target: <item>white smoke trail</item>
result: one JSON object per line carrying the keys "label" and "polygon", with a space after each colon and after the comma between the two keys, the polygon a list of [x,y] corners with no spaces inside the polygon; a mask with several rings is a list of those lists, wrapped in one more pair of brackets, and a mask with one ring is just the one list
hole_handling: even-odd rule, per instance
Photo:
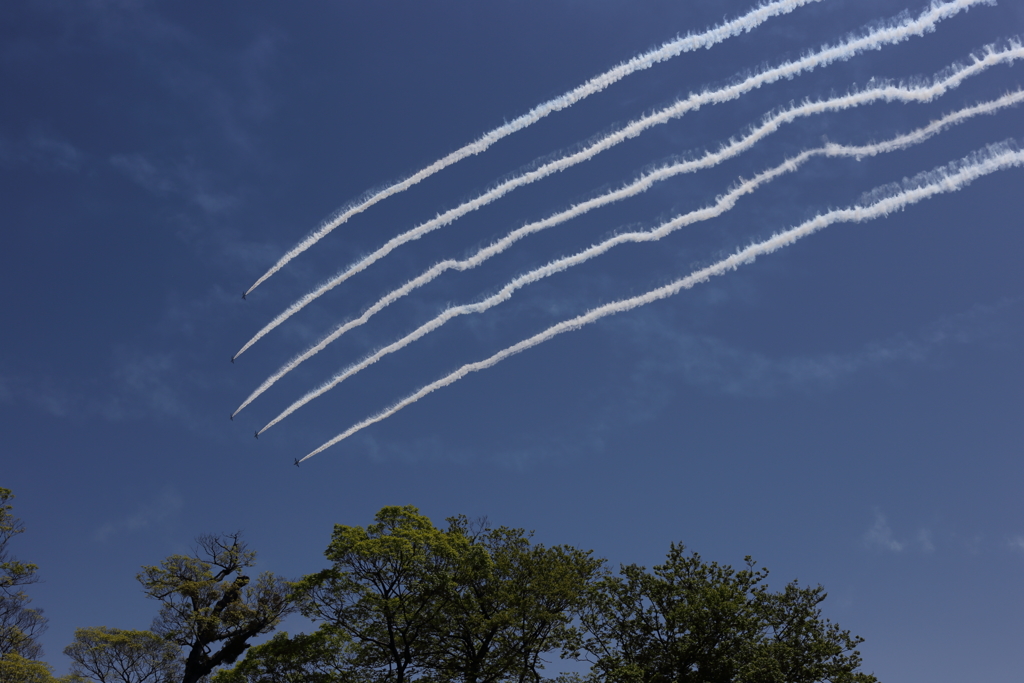
{"label": "white smoke trail", "polygon": [[809,159],[819,156],[860,158],[903,149],[924,141],[949,127],[976,115],[992,113],[1001,108],[1024,102],[1024,91],[1016,91],[995,100],[957,111],[910,133],[883,142],[854,146],[830,143],[818,148],[806,150],[774,167],[740,183],[723,195],[712,205],[674,218],[649,231],[621,233],[570,256],[563,257],[515,278],[493,295],[479,302],[449,308],[407,335],[347,368],[296,401],[261,429],[258,433],[262,433],[308,403],[384,357],[418,340],[455,317],[483,312],[511,298],[514,292],[528,285],[599,256],[622,244],[657,241],[684,227],[717,217],[732,209],[740,198],[782,175],[796,170]]}
{"label": "white smoke trail", "polygon": [[405,179],[374,192],[370,192],[338,212],[290,250],[246,291],[247,295],[292,260],[349,219],[388,197],[403,191],[462,159],[481,153],[498,141],[537,122],[551,113],[564,109],[589,96],[599,92],[627,76],[684,53],[711,47],[727,39],[752,30],[771,18],[789,13],[799,7],[820,0],[780,0],[761,5],[744,15],[696,35],[690,34],[664,44],[660,47],[637,56],[589,80],[571,91],[537,106],[525,114],[485,134],[475,141],[453,152]]}
{"label": "white smoke trail", "polygon": [[577,329],[607,316],[627,311],[671,296],[754,261],[758,256],[767,255],[835,223],[846,222],[860,222],[884,216],[936,195],[960,190],[976,179],[997,171],[1024,165],[1024,154],[1012,144],[1004,143],[999,145],[992,145],[957,162],[920,175],[899,185],[880,188],[866,197],[872,202],[827,212],[761,242],[755,243],[716,263],[696,271],[685,277],[641,295],[600,306],[572,319],[561,322],[484,360],[468,364],[424,387],[379,413],[356,424],[303,457],[300,462],[307,460],[365,428],[387,418],[429,394],[453,383],[471,373],[492,367],[507,358],[551,339],[565,332]]}
{"label": "white smoke trail", "polygon": [[544,164],[535,169],[510,178],[481,195],[391,239],[384,245],[302,297],[253,336],[232,358],[238,357],[265,335],[311,302],[382,258],[399,246],[447,225],[462,216],[485,206],[517,188],[531,183],[590,159],[602,152],[654,126],[668,122],[704,105],[726,102],[764,85],[851,57],[861,52],[900,42],[912,36],[919,36],[933,29],[938,22],[977,4],[992,4],[993,0],[953,0],[942,4],[935,2],[917,18],[889,24],[834,46],[827,46],[802,58],[756,74],[726,87],[691,95],[671,106],[633,122],[576,152]]}
{"label": "white smoke trail", "polygon": [[[449,259],[436,264],[420,275],[382,297],[357,318],[343,323],[315,344],[290,360],[269,377],[241,403],[232,415],[236,415],[288,373],[352,329],[361,325],[392,303],[450,270],[465,271],[480,265],[493,256],[499,254],[527,235],[555,226],[594,209],[644,192],[656,183],[677,175],[710,168],[747,150],[785,124],[804,116],[845,109],[878,101],[929,101],[960,85],[963,80],[982,71],[995,64],[1010,62],[1024,57],[1024,46],[1014,41],[1008,48],[1001,50],[988,46],[975,55],[970,66],[953,66],[935,77],[930,84],[911,87],[886,83],[840,97],[805,103],[771,115],[741,139],[735,140],[697,159],[677,163],[653,170],[635,181],[616,190],[573,206],[566,210],[512,231],[508,235],[462,260]],[[960,112],[972,117],[977,112],[967,109]]]}

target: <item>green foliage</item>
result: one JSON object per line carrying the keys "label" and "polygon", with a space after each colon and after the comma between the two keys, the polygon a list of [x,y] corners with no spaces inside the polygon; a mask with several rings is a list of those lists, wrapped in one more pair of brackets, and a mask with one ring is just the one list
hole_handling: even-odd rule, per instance
{"label": "green foliage", "polygon": [[[493,682],[507,680],[539,680],[545,653],[558,649],[576,636],[570,620],[584,607],[588,587],[601,570],[602,562],[591,557],[591,553],[568,546],[547,547],[530,544],[530,534],[518,529],[502,527],[493,530],[485,529],[471,535],[473,552],[468,554],[454,578],[443,612],[445,618],[439,629],[432,665],[435,677],[442,681]],[[470,525],[465,517],[449,518],[449,533],[470,536]]]}
{"label": "green foliage", "polygon": [[248,641],[258,635],[272,631],[281,618],[292,611],[286,581],[268,572],[260,573],[253,583],[245,572],[255,564],[256,553],[248,549],[238,533],[219,536],[207,535],[197,539],[197,549],[192,556],[171,555],[158,566],[146,566],[137,577],[147,595],[164,603],[152,629],[163,638],[179,645],[185,652],[183,683],[195,683],[219,666],[233,663],[249,646]]}
{"label": "green foliage", "polygon": [[65,648],[64,653],[73,661],[72,674],[104,683],[171,683],[181,678],[183,666],[178,646],[149,631],[124,630],[104,627],[77,628],[74,642]]}
{"label": "green foliage", "polygon": [[11,538],[24,532],[24,526],[12,513],[13,506],[10,502],[14,497],[11,490],[0,487],[0,552],[4,553],[0,557],[0,589],[6,594],[17,586],[35,582],[36,565],[22,563],[7,555],[6,547]]}
{"label": "green foliage", "polygon": [[0,657],[0,683],[87,683],[73,675],[57,678],[53,676],[51,667],[46,663],[29,659],[14,653],[9,653]]}
{"label": "green foliage", "polygon": [[485,682],[539,680],[543,654],[559,647],[571,635],[570,623],[601,563],[586,552],[565,546],[531,546],[528,534],[520,529],[474,529],[465,517],[450,518],[448,530],[438,529],[414,507],[384,507],[367,528],[337,525],[325,555],[333,566],[294,584],[303,614],[350,638],[347,674],[364,680],[401,682],[412,680]]}
{"label": "green foliage", "polygon": [[333,566],[303,578],[294,587],[303,615],[321,621],[353,640],[352,668],[372,680],[387,680],[402,683],[422,669],[436,645],[439,624],[444,618],[443,610],[459,560],[470,552],[470,540],[461,534],[447,534],[436,528],[412,506],[383,508],[367,528],[336,525],[325,555]]}
{"label": "green foliage", "polygon": [[212,677],[212,683],[358,683],[360,675],[350,658],[355,654],[347,637],[325,625],[313,634],[299,634],[291,639],[287,633],[278,633],[270,640],[249,650],[244,660],[231,669],[219,671]]}
{"label": "green foliage", "polygon": [[[247,571],[257,558],[237,534],[200,537],[193,555],[173,555],[137,575],[147,595],[163,603],[151,632],[98,627],[77,630],[65,652],[74,662],[71,675],[58,679],[39,657],[35,637],[46,623],[19,587],[35,581],[36,566],[18,561],[7,554],[7,542],[25,529],[11,512],[11,491],[0,488],[0,683],[265,683],[540,683],[546,657],[555,652],[593,664],[588,674],[562,674],[552,683],[877,683],[875,676],[860,672],[859,639],[821,616],[824,589],[789,583],[780,591],[768,590],[766,568],[757,568],[748,556],[744,569],[709,562],[673,543],[665,563],[651,569],[629,564],[613,577],[588,550],[531,543],[531,532],[452,517],[441,530],[412,506],[382,508],[368,527],[336,525],[325,555],[331,566],[291,584],[265,571],[251,581]],[[291,636],[284,632],[250,649],[249,640],[273,630],[282,617],[296,610],[321,623],[316,633]],[[234,663],[248,650],[246,658],[230,669],[214,670]]]}
{"label": "green foliage", "polygon": [[14,497],[10,490],[0,487],[0,656],[16,654],[27,660],[34,660],[43,654],[36,638],[46,629],[46,620],[41,611],[27,607],[31,600],[19,587],[37,582],[37,566],[19,561],[11,556],[7,547],[10,539],[25,531],[21,521],[13,515],[11,501]]}
{"label": "green foliage", "polygon": [[794,581],[777,594],[769,591],[765,582],[768,571],[756,569],[748,556],[746,569],[736,571],[732,567],[703,562],[698,554],[685,555],[683,545],[672,544],[666,563],[649,572],[636,565],[623,566],[620,577],[607,577],[600,583],[582,623],[589,635],[579,648],[594,665],[589,680],[613,683],[641,683],[671,681],[682,683],[875,683],[875,676],[856,672],[862,660],[855,648],[861,640],[821,617],[818,605],[826,598],[822,587],[801,588]]}

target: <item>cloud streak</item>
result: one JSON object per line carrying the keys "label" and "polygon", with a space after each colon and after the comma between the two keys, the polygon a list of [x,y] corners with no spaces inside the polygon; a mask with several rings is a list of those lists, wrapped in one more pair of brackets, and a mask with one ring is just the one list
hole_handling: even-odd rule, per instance
{"label": "cloud streak", "polygon": [[795,171],[805,162],[817,156],[860,158],[903,149],[926,140],[949,126],[981,113],[991,113],[1024,100],[1024,92],[1017,91],[996,100],[955,112],[925,127],[881,143],[857,146],[845,146],[832,143],[819,148],[807,150],[775,167],[737,185],[720,197],[713,205],[676,217],[653,230],[621,233],[576,254],[553,261],[546,265],[515,278],[496,293],[480,302],[450,308],[399,340],[382,348],[333,377],[295,402],[259,431],[264,432],[303,406],[384,357],[411,344],[455,318],[464,315],[481,313],[509,299],[517,290],[603,254],[618,246],[629,243],[655,242],[684,227],[720,216],[734,207],[739,199],[782,175]]}
{"label": "cloud streak", "polygon": [[880,549],[896,553],[902,552],[906,546],[906,543],[896,540],[892,530],[882,512],[875,510],[875,521],[873,525],[864,535],[864,542],[868,547]]}
{"label": "cloud streak", "polygon": [[[775,356],[744,346],[738,346],[719,337],[682,332],[678,321],[671,321],[658,314],[625,316],[615,324],[616,336],[636,361],[631,377],[633,390],[643,396],[643,403],[651,405],[658,397],[674,393],[683,384],[722,394],[769,400],[790,391],[814,394],[835,388],[858,374],[877,371],[898,373],[897,364],[926,364],[953,346],[1005,344],[1008,334],[1007,323],[1021,317],[1023,298],[1015,298],[977,306],[955,315],[942,317],[911,335],[902,333],[884,339],[872,340],[853,350]],[[652,412],[645,410],[643,417],[648,418]]]}
{"label": "cloud streak", "polygon": [[177,493],[168,488],[150,502],[142,506],[133,513],[118,521],[106,523],[96,530],[94,538],[100,541],[105,541],[118,534],[139,531],[167,521],[178,514],[183,506],[183,501]]}
{"label": "cloud streak", "polygon": [[960,190],[979,178],[1003,170],[1024,165],[1024,155],[1012,141],[986,147],[961,160],[919,175],[898,185],[883,186],[868,194],[863,203],[822,213],[807,221],[740,250],[728,257],[666,285],[641,295],[599,306],[579,316],[556,324],[481,361],[467,364],[433,383],[429,384],[377,414],[354,425],[300,459],[310,458],[365,428],[389,417],[427,395],[472,373],[489,368],[510,357],[567,332],[575,330],[608,316],[627,311],[664,299],[755,261],[760,256],[767,255],[836,223],[861,222],[885,216],[934,196]]}
{"label": "cloud streak", "polygon": [[[703,106],[718,104],[736,99],[756,89],[854,56],[863,52],[902,42],[933,30],[938,23],[978,4],[990,4],[992,0],[954,0],[944,3],[934,3],[916,18],[907,18],[882,25],[862,35],[849,37],[837,45],[825,45],[818,51],[769,69],[765,69],[721,88],[694,93],[670,106],[634,121],[575,152],[543,164],[536,168],[512,177],[479,196],[447,211],[397,236],[299,299],[254,335],[232,358],[237,358],[264,336],[313,301],[391,253],[394,249],[449,224],[460,217],[485,206],[518,188],[535,182],[589,160],[601,153],[654,127],[680,117]],[[304,250],[321,238],[317,237]]]}
{"label": "cloud streak", "polygon": [[684,53],[711,47],[727,39],[752,30],[770,18],[789,13],[797,8],[820,0],[778,0],[760,6],[739,18],[727,22],[699,34],[691,34],[666,43],[659,48],[637,56],[593,78],[565,94],[536,106],[527,113],[485,134],[475,141],[455,151],[403,180],[367,194],[339,211],[284,255],[246,291],[246,296],[295,258],[349,219],[387,198],[405,190],[461,160],[481,153],[500,140],[539,121],[550,114],[569,107],[587,97],[600,92],[621,79]]}
{"label": "cloud streak", "polygon": [[[997,64],[1010,63],[1024,57],[1024,47],[1016,42],[1004,49],[988,46],[973,58],[969,66],[955,65],[926,85],[910,86],[885,83],[839,97],[801,104],[771,115],[746,135],[698,158],[668,165],[645,174],[632,183],[515,230],[469,257],[461,260],[450,259],[437,263],[420,275],[382,297],[358,317],[342,324],[315,344],[290,360],[269,377],[241,403],[231,416],[236,415],[287,374],[351,330],[365,323],[374,315],[396,301],[451,270],[464,271],[474,268],[506,250],[525,236],[550,228],[602,206],[642,193],[660,181],[682,174],[710,168],[747,150],[785,124],[798,118],[883,101],[923,102],[930,101],[961,84],[965,79]],[[978,115],[991,113],[1020,102],[1024,94],[1018,91],[993,101],[962,109],[910,134],[883,144],[854,147],[831,145],[806,152],[780,166],[778,173],[761,176],[732,190],[716,204],[723,211],[713,214],[713,207],[694,213],[694,220],[706,220],[731,208],[736,199],[782,173],[791,171],[812,156],[870,156],[899,149],[925,140],[946,128]],[[614,238],[608,248],[619,243],[656,240],[683,225],[678,225],[664,232],[632,233]],[[465,312],[479,312],[487,308],[477,304],[477,308]],[[487,301],[505,300],[500,293]],[[445,312],[446,316],[462,315]]]}

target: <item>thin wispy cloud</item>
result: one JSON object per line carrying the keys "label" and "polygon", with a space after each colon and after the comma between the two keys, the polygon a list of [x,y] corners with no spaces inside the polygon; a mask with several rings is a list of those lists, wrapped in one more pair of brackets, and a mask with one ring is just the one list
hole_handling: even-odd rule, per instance
{"label": "thin wispy cloud", "polygon": [[1021,315],[1022,299],[1006,298],[990,304],[978,304],[963,312],[943,317],[916,330],[898,334],[886,339],[869,340],[852,350],[824,350],[816,354],[772,356],[710,334],[688,333],[681,330],[676,322],[656,315],[643,314],[617,320],[609,328],[620,345],[628,347],[639,359],[633,372],[633,382],[649,390],[651,386],[665,384],[668,377],[674,386],[681,379],[689,386],[724,394],[754,398],[772,398],[788,392],[812,394],[839,389],[860,377],[929,363],[958,347],[1000,345],[1016,339],[1010,323]]}
{"label": "thin wispy cloud", "polygon": [[4,386],[7,401],[17,404],[31,407],[53,417],[65,418],[77,415],[83,398],[77,393],[49,376],[29,377],[22,375],[7,376]]}
{"label": "thin wispy cloud", "polygon": [[209,174],[194,166],[178,164],[163,166],[158,165],[141,153],[112,155],[109,160],[111,166],[123,174],[134,183],[152,194],[163,197],[175,195],[198,207],[206,214],[223,214],[238,205],[235,196],[213,189]]}
{"label": "thin wispy cloud", "polygon": [[67,141],[36,133],[30,139],[30,147],[36,153],[34,158],[45,164],[49,164],[58,169],[70,172],[78,172],[86,159],[84,153]]}
{"label": "thin wispy cloud", "polygon": [[164,415],[178,417],[185,415],[187,411],[179,392],[172,383],[172,378],[178,376],[180,369],[174,358],[169,354],[144,354],[136,353],[125,359],[115,371],[114,376],[134,405],[141,401],[153,412]]}
{"label": "thin wispy cloud", "polygon": [[[235,151],[251,158],[260,156],[251,123],[263,121],[276,109],[275,90],[267,81],[267,72],[277,63],[278,45],[284,39],[276,29],[264,29],[243,49],[210,43],[181,23],[159,3],[128,0],[91,0],[87,2],[67,3],[62,12],[67,23],[90,33],[104,48],[129,55],[155,81],[175,97],[179,106],[218,128],[221,140],[228,143]],[[196,67],[197,64],[227,66],[222,70]]]}
{"label": "thin wispy cloud", "polygon": [[913,535],[912,539],[898,538],[891,527],[887,518],[879,509],[874,509],[874,523],[864,534],[862,539],[865,547],[874,550],[894,553],[913,552],[928,554],[934,553],[936,549],[933,531],[928,528],[921,528]]}
{"label": "thin wispy cloud", "polygon": [[898,553],[903,551],[907,543],[897,540],[894,536],[893,532],[885,517],[880,511],[876,510],[874,523],[864,535],[863,540],[865,545],[870,548],[883,550]]}
{"label": "thin wispy cloud", "polygon": [[118,520],[108,522],[97,528],[93,535],[96,541],[106,541],[116,536],[127,535],[164,524],[176,517],[183,507],[183,500],[172,488],[166,488],[148,503],[141,506],[133,512]]}
{"label": "thin wispy cloud", "polygon": [[0,401],[32,408],[53,417],[78,422],[96,420],[112,422],[153,418],[176,420],[191,427],[196,421],[189,403],[184,397],[195,388],[196,376],[182,372],[182,365],[174,354],[123,349],[116,352],[106,369],[83,376],[65,375],[58,377],[45,371],[25,372],[0,377]]}
{"label": "thin wispy cloud", "polygon": [[0,168],[13,168],[27,167],[37,172],[53,172],[78,173],[85,165],[88,159],[86,154],[72,143],[50,134],[36,130],[23,139],[0,139]]}
{"label": "thin wispy cloud", "polygon": [[128,155],[115,155],[110,158],[111,165],[123,173],[133,182],[150,192],[161,194],[168,194],[176,189],[176,185],[165,173],[158,171],[154,164],[140,154],[130,154]]}

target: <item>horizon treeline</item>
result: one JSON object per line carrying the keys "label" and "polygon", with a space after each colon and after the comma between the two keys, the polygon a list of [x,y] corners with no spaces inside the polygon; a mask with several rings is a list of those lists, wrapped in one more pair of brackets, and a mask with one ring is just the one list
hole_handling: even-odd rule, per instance
{"label": "horizon treeline", "polygon": [[[335,524],[323,569],[291,582],[268,571],[255,572],[256,554],[238,533],[201,535],[190,555],[172,555],[136,574],[145,594],[161,604],[149,631],[90,625],[78,629],[64,652],[72,661],[70,674],[55,678],[38,642],[47,621],[22,588],[37,580],[37,566],[13,559],[7,543],[25,529],[12,512],[12,491],[0,487],[0,683],[539,683],[545,680],[563,683],[875,683],[875,676],[861,672],[860,639],[821,616],[824,588],[791,582],[776,592],[767,588],[768,571],[747,557],[741,569],[706,561],[680,544],[671,544],[664,563],[650,568],[629,564],[614,572],[592,552],[567,545],[546,546],[532,542],[532,532],[456,515],[440,529],[413,506],[384,506],[366,527]],[[285,616],[300,613],[317,625],[312,633],[277,633],[260,645],[251,642],[274,631]],[[573,662],[558,671],[557,661]]]}

